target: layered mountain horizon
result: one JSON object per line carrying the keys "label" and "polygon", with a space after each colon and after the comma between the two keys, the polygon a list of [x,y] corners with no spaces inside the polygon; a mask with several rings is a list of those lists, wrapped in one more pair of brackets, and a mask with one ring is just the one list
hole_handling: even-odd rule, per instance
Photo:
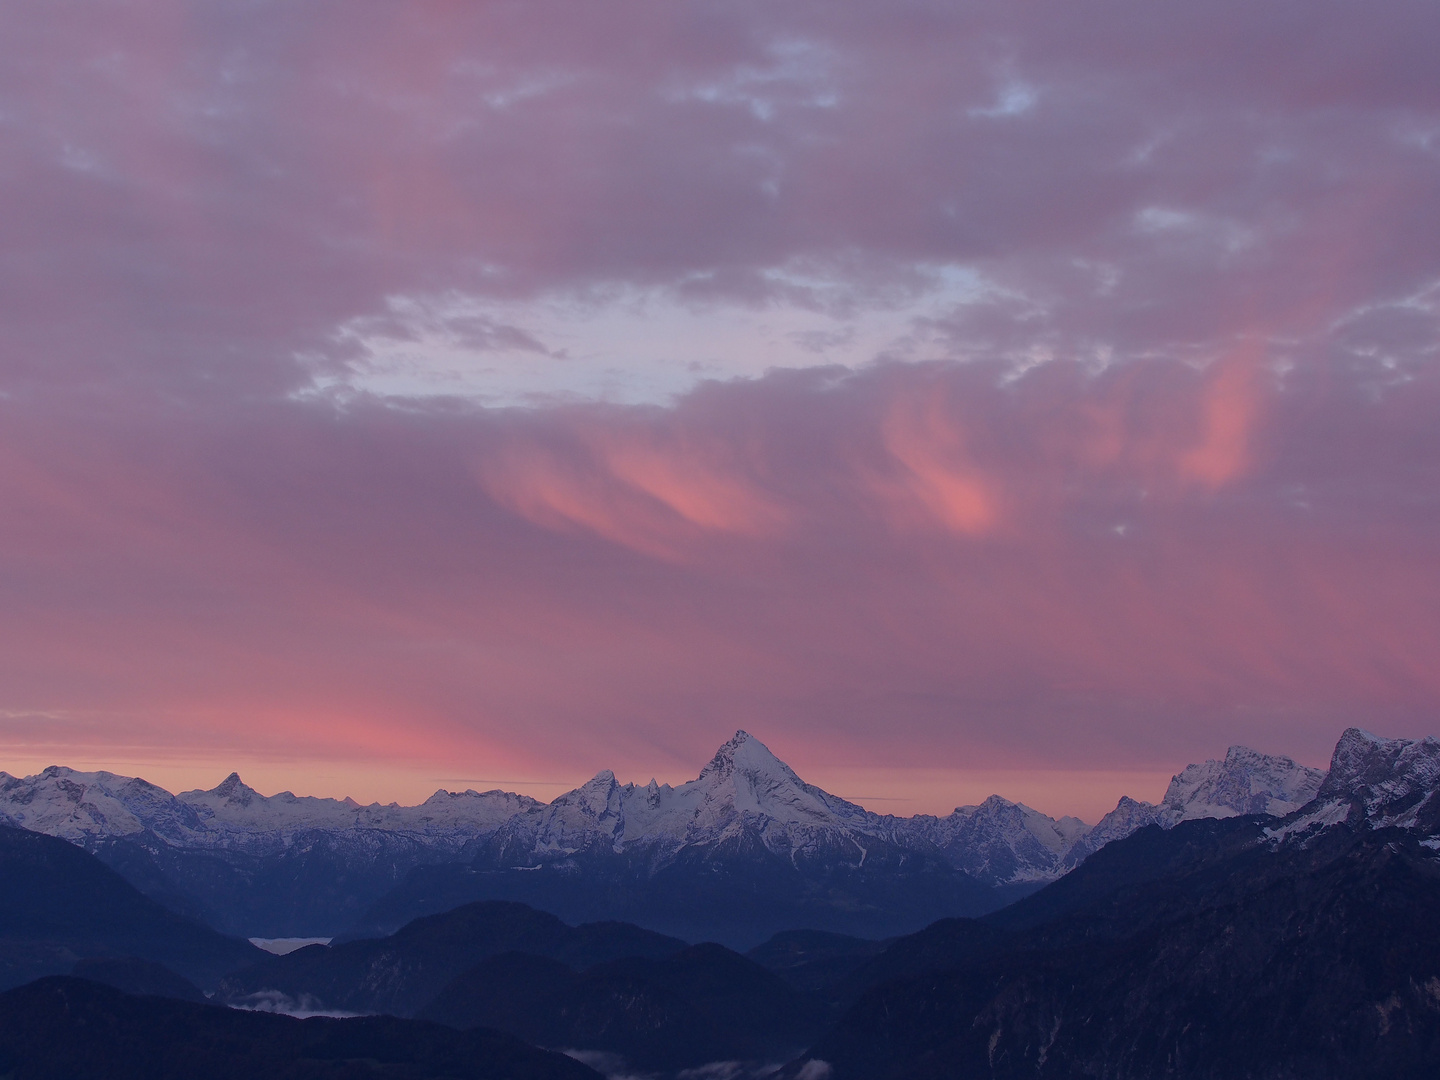
{"label": "layered mountain horizon", "polygon": [[57,765],[21,778],[0,770],[0,821],[80,843],[151,832],[170,843],[186,846],[225,846],[272,841],[298,830],[373,830],[414,835],[437,843],[504,832],[508,844],[524,836],[539,854],[570,854],[608,839],[617,850],[663,837],[689,843],[712,839],[740,820],[754,819],[769,842],[802,847],[812,831],[840,829],[931,841],[945,849],[984,848],[988,833],[1005,832],[1019,857],[1013,868],[973,863],[969,868],[999,884],[1052,879],[1070,866],[1065,857],[1093,836],[1107,842],[1144,825],[1255,812],[1283,816],[1313,798],[1328,772],[1236,745],[1223,758],[1190,765],[1175,775],[1158,805],[1126,796],[1093,827],[1072,815],[1055,818],[997,794],[943,816],[879,814],[805,782],[756,737],[741,729],[717,751],[695,780],[678,785],[621,783],[609,768],[548,802],[499,789],[452,791],[442,788],[415,806],[280,793],[263,796],[233,772],[213,788],[172,793],[145,780],[104,771],[84,772]]}
{"label": "layered mountain horizon", "polygon": [[[1124,824],[1150,819],[1016,903],[936,855],[937,843],[882,830],[928,821],[879,817],[807,785],[742,732],[690,782],[676,787],[621,785],[605,773],[528,819],[523,812],[451,859],[416,865],[366,915],[373,928],[386,912],[402,924],[274,957],[160,906],[104,864],[148,850],[132,837],[83,845],[7,823],[1,827],[0,1055],[8,1064],[43,1053],[34,1031],[62,1031],[72,1075],[97,1073],[116,1040],[84,1041],[89,1030],[129,1032],[124,1053],[141,1057],[162,1046],[204,1056],[226,1045],[309,1058],[318,1053],[395,1062],[400,1075],[434,1057],[434,1075],[455,1075],[453,1061],[512,1058],[527,1076],[583,1075],[537,1047],[570,1047],[610,1077],[830,1077],[834,1080],[1054,1075],[1325,1077],[1430,1076],[1440,1036],[1440,938],[1432,915],[1440,895],[1440,739],[1396,740],[1347,729],[1322,773],[1240,748],[1177,774],[1162,804],[1121,803]],[[365,878],[359,845],[389,833],[291,829],[283,858],[221,847],[171,849],[176,861],[149,865],[176,886],[195,887],[199,867],[223,879],[300,892],[331,884],[322,870]],[[233,803],[268,828],[266,801],[236,781],[209,802],[185,802],[199,826]],[[867,928],[918,922],[924,927],[882,941],[827,929],[859,912]],[[754,935],[777,922],[789,927],[742,950],[715,937]],[[299,1027],[272,1012],[339,1017]],[[325,1032],[325,1047],[271,1043]],[[839,818],[858,853],[843,851],[833,832]],[[695,934],[656,929],[687,917]]]}
{"label": "layered mountain horizon", "polygon": [[[1093,827],[1074,817],[1057,818],[996,795],[943,816],[879,814],[808,783],[753,735],[741,730],[719,748],[695,779],[678,785],[621,783],[609,769],[547,803],[507,791],[439,791],[415,807],[256,791],[233,773],[213,789],[171,793],[142,779],[54,766],[26,778],[0,773],[0,822],[69,840],[93,852],[148,896],[230,933],[260,937],[385,933],[415,917],[479,899],[519,899],[577,919],[624,917],[675,935],[750,944],[789,924],[880,936],[912,930],[943,914],[983,914],[1059,878],[1106,844],[1148,826],[1257,813],[1280,817],[1314,800],[1328,773],[1240,746],[1177,773],[1158,804],[1125,797]],[[1354,729],[1367,746],[1385,742]]]}

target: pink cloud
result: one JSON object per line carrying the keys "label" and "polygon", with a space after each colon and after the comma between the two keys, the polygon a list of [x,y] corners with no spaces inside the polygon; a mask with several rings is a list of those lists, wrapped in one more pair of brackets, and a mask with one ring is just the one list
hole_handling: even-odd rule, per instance
{"label": "pink cloud", "polygon": [[967,459],[964,432],[953,418],[942,396],[931,393],[928,400],[908,401],[902,399],[892,405],[881,426],[882,439],[895,464],[890,480],[891,490],[878,492],[883,500],[907,502],[914,506],[900,508],[900,515],[917,508],[932,521],[961,534],[981,534],[995,527],[999,515],[996,497],[982,473]]}
{"label": "pink cloud", "polygon": [[[1009,379],[999,366],[896,366],[707,386],[668,409],[591,406],[520,413],[279,404],[230,424],[156,415],[142,432],[128,415],[90,421],[90,438],[50,451],[48,480],[8,469],[4,497],[17,511],[0,544],[10,603],[0,624],[9,706],[101,718],[85,738],[209,747],[217,759],[240,744],[368,762],[515,761],[562,768],[702,755],[717,730],[742,724],[764,730],[780,745],[822,737],[831,756],[913,766],[1155,768],[1243,740],[1320,757],[1338,725],[1361,721],[1401,732],[1425,730],[1439,699],[1435,507],[1415,493],[1432,490],[1440,387],[1432,376],[1372,397],[1354,379],[1250,378],[1246,469],[1189,483],[1194,448],[1213,436],[1211,414],[1227,373],[1156,361],[1098,375],[1052,364]],[[912,467],[894,454],[893,419],[921,401],[945,470],[978,468],[1005,506],[993,529],[976,530],[948,504],[912,503],[932,516],[895,529],[895,493],[872,478]],[[77,415],[24,416],[9,406],[10,456],[46,447],[45,430],[75,430]],[[643,467],[610,448],[646,447]],[[963,455],[945,433],[964,430]]]}
{"label": "pink cloud", "polygon": [[[0,731],[7,746],[165,747],[222,760],[241,749],[368,762],[507,761],[519,769],[696,761],[738,725],[849,764],[1162,770],[1242,740],[1320,760],[1341,725],[1428,732],[1437,706],[1440,272],[1440,8],[1404,0],[1374,10],[1216,1],[1163,10],[1137,0],[1054,10],[921,5],[417,4],[71,4],[60,0],[6,15],[0,41],[0,284]],[[461,297],[477,354],[501,343],[563,372],[541,301],[611,304],[638,294],[719,314],[822,313],[840,338],[930,298],[871,365],[702,383],[667,406],[560,402],[490,412],[462,399],[380,399],[346,391],[364,355],[340,328],[394,322],[405,298]],[[491,319],[490,301],[530,318]]]}
{"label": "pink cloud", "polygon": [[564,529],[580,528],[640,552],[664,558],[682,558],[684,548],[710,534],[759,537],[776,535],[787,527],[787,512],[774,500],[764,495],[743,468],[744,446],[703,433],[658,429],[642,422],[618,430],[609,423],[580,420],[568,433],[569,454],[533,439],[480,458],[476,471],[481,485],[495,500],[536,524]]}

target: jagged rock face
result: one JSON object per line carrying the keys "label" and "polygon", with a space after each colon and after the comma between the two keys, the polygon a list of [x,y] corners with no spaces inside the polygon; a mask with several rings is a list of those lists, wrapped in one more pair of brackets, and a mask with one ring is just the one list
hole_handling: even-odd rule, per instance
{"label": "jagged rock face", "polygon": [[1313,799],[1327,775],[1324,771],[1300,765],[1288,757],[1262,754],[1243,746],[1231,746],[1224,759],[1190,765],[1172,778],[1161,804],[1155,805],[1122,796],[1116,807],[1082,837],[1065,853],[1061,863],[1067,871],[1105,845],[1152,824],[1168,830],[1181,821],[1261,814],[1279,817],[1295,811]]}
{"label": "jagged rock face", "polygon": [[752,835],[770,852],[788,855],[838,845],[854,860],[865,859],[865,847],[854,839],[875,834],[880,817],[805,783],[758,740],[742,730],[725,743],[696,779],[677,786],[620,784],[607,769],[586,784],[527,816],[535,821],[514,823],[510,852],[516,853],[528,845],[534,858],[562,857],[606,847],[616,852],[655,849],[672,852],[688,845],[719,845]]}
{"label": "jagged rock face", "polygon": [[1224,759],[1189,765],[1172,779],[1161,804],[1154,805],[1123,796],[1116,807],[1074,845],[1063,860],[1068,870],[1102,847],[1152,824],[1168,830],[1182,821],[1259,814],[1281,817],[1298,809],[1313,800],[1326,776],[1324,771],[1301,765],[1286,756],[1263,754],[1243,746],[1231,746]]}
{"label": "jagged rock face", "polygon": [[677,786],[621,784],[608,769],[547,805],[508,792],[437,792],[417,808],[280,794],[263,797],[233,773],[213,789],[171,794],[142,780],[54,767],[22,780],[0,773],[0,815],[6,821],[92,846],[102,839],[153,837],[178,850],[215,849],[263,854],[318,840],[371,854],[402,841],[411,849],[454,853],[482,846],[494,866],[530,866],[577,857],[624,853],[661,862],[690,847],[733,852],[751,848],[794,860],[829,860],[863,867],[867,860],[907,851],[935,857],[989,885],[1041,883],[1058,877],[1104,844],[1149,824],[1244,813],[1286,814],[1313,796],[1325,774],[1284,759],[1233,746],[1224,760],[1190,766],[1175,777],[1159,807],[1126,798],[1093,829],[1075,818],[1056,819],[997,796],[942,817],[899,818],[873,813],[806,783],[758,739],[741,730],[718,750],[696,779]]}
{"label": "jagged rock face", "polygon": [[1065,857],[1088,832],[1090,827],[1072,816],[1056,820],[1026,806],[993,795],[978,806],[959,807],[945,818],[918,817],[898,828],[899,836],[931,844],[955,865],[982,880],[1008,883],[1052,881]]}
{"label": "jagged rock face", "polygon": [[1172,779],[1162,804],[1178,813],[1178,820],[1201,818],[1221,818],[1234,815],[1261,814],[1284,816],[1314,799],[1327,775],[1324,771],[1299,765],[1287,757],[1260,754],[1243,746],[1231,746],[1223,762],[1209,761],[1188,767]]}
{"label": "jagged rock face", "polygon": [[1066,853],[1062,861],[1066,870],[1072,869],[1092,854],[1110,842],[1121,839],[1149,825],[1159,825],[1163,828],[1171,827],[1176,820],[1167,808],[1122,796],[1115,810],[1109,813],[1077,840]]}
{"label": "jagged rock face", "polygon": [[1290,817],[1275,831],[1275,835],[1291,835],[1343,821],[1374,827],[1401,827],[1433,838],[1440,835],[1440,741],[1432,736],[1420,740],[1384,739],[1354,727],[1344,732],[1333,753],[1330,771],[1312,803]]}
{"label": "jagged rock face", "polygon": [[1357,799],[1365,806],[1367,819],[1391,824],[1391,819],[1410,813],[1412,808],[1432,797],[1440,783],[1440,740],[1430,737],[1418,741],[1381,738],[1352,727],[1343,734],[1334,752],[1328,781],[1319,792],[1320,798],[1347,797]]}

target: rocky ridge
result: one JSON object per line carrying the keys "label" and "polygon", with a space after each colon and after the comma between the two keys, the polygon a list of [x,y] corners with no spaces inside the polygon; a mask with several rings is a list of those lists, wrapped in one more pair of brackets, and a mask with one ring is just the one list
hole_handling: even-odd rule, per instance
{"label": "rocky ridge", "polygon": [[1353,727],[1344,732],[1333,753],[1330,770],[1311,801],[1284,817],[1269,833],[1276,840],[1311,837],[1328,826],[1342,823],[1372,828],[1400,828],[1423,837],[1421,842],[1432,848],[1440,848],[1440,740],[1430,736],[1420,740],[1386,739]]}
{"label": "rocky ridge", "polygon": [[[585,854],[649,852],[661,860],[684,849],[754,839],[774,854],[840,860],[862,866],[875,844],[930,853],[986,884],[1007,885],[1053,881],[1101,846],[1150,824],[1168,828],[1183,820],[1260,813],[1282,816],[1311,801],[1321,790],[1326,773],[1237,745],[1222,760],[1189,766],[1174,777],[1161,803],[1154,805],[1126,797],[1093,828],[1073,817],[1056,819],[997,795],[942,817],[924,815],[908,818],[877,814],[806,783],[758,739],[741,730],[718,750],[696,779],[680,785],[620,783],[609,769],[548,804],[504,791],[437,792],[419,806],[359,805],[352,800],[258,794],[233,773],[213,789],[172,794],[141,779],[53,766],[23,779],[0,772],[0,821],[90,846],[109,839],[142,837],[174,849],[272,852],[321,836],[358,842],[403,840],[412,847],[440,854],[485,844],[508,866],[543,865]],[[1435,766],[1440,750],[1407,751],[1370,736],[1352,746],[1349,732],[1335,753],[1347,775],[1375,770],[1378,758],[1402,760],[1418,775]],[[1399,807],[1407,795],[1379,780],[1375,797]]]}
{"label": "rocky ridge", "polygon": [[1288,757],[1262,754],[1244,746],[1231,746],[1224,759],[1189,765],[1172,779],[1163,799],[1157,806],[1122,796],[1115,810],[1105,816],[1067,851],[1062,861],[1069,870],[1102,846],[1154,823],[1167,830],[1186,820],[1219,819],[1256,813],[1282,818],[1314,800],[1327,776],[1326,771],[1299,765]]}
{"label": "rocky ridge", "polygon": [[212,790],[192,790],[175,795],[147,781],[104,772],[81,772],[53,765],[35,776],[18,778],[0,771],[0,821],[83,844],[94,840],[151,834],[177,847],[266,849],[287,846],[298,833],[373,830],[405,835],[434,843],[465,841],[494,831],[502,822],[543,805],[530,797],[498,791],[453,793],[440,790],[419,806],[381,805],[281,793],[263,797],[233,773]]}

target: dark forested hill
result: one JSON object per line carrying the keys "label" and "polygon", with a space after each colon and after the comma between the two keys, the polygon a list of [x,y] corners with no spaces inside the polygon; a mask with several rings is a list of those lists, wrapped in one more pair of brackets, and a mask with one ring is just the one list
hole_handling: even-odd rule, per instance
{"label": "dark forested hill", "polygon": [[719,944],[700,944],[661,959],[634,957],[604,963],[579,972],[548,959],[511,953],[480,963],[444,989],[419,1015],[462,1028],[484,1025],[511,1032],[539,1045],[582,1047],[620,1055],[630,1068],[649,1071],[693,1068],[719,1061],[782,1061],[800,1051],[817,1033],[817,1016],[803,996],[773,973]]}
{"label": "dark forested hill", "polygon": [[1201,1080],[1435,1076],[1440,1054],[1440,864],[1416,836],[1398,829],[1331,828],[1301,844],[1272,842],[1255,821],[1232,819],[1143,832],[1110,846],[1074,873],[1027,901],[981,921],[949,920],[896,943],[851,976],[854,1003],[806,1057],[828,1062],[837,1080],[1106,1076],[1118,1080],[1164,1077]]}
{"label": "dark forested hill", "polygon": [[234,939],[168,911],[142,894],[93,856],[66,841],[25,830],[0,826],[0,988],[13,987],[44,975],[68,974],[80,959],[134,957],[160,964],[203,986],[213,985],[222,974],[266,955],[244,941]]}
{"label": "dark forested hill", "polygon": [[223,982],[222,992],[229,1001],[243,1000],[247,995],[271,991],[333,1010],[411,1015],[454,979],[484,959],[506,952],[522,952],[547,958],[577,969],[626,957],[664,957],[685,948],[685,942],[622,923],[592,923],[574,927],[549,914],[516,903],[494,901],[477,903],[414,921],[389,937],[351,941],[329,947],[315,945],[244,969]]}
{"label": "dark forested hill", "polygon": [[151,997],[134,997],[82,978],[49,978],[0,994],[0,1075],[19,1080],[363,1080],[598,1080],[600,1074],[563,1055],[534,1048],[512,1037],[488,1030],[462,1032],[436,1024],[386,1017],[301,1019]]}

